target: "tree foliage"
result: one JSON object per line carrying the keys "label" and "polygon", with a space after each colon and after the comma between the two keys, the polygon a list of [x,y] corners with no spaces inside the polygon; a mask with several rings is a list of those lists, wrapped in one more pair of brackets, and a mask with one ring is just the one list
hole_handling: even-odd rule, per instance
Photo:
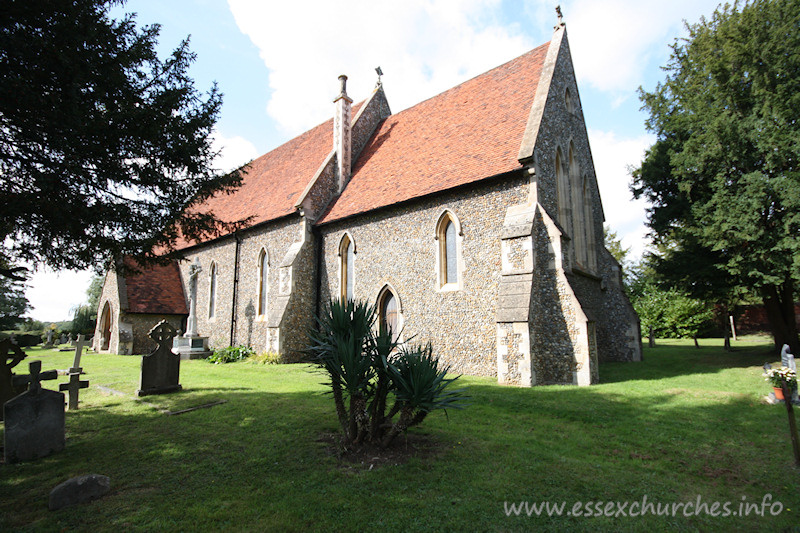
{"label": "tree foliage", "polygon": [[7,244],[10,259],[46,264],[55,269],[105,266],[110,258],[125,254],[151,260],[170,251],[179,235],[191,239],[231,230],[237,225],[216,220],[213,214],[192,209],[217,192],[229,191],[240,183],[240,173],[221,174],[213,166],[212,131],[221,106],[221,95],[214,85],[206,95],[199,92],[186,72],[194,57],[186,39],[163,61],[156,54],[159,25],[137,28],[132,14],[118,21],[109,18],[109,8],[122,0],[5,0],[0,11],[0,195],[3,207],[0,213],[0,241]]}
{"label": "tree foliage", "polygon": [[23,315],[30,309],[30,305],[24,293],[24,286],[21,282],[8,278],[0,277],[0,330],[9,330],[16,329],[18,325],[24,322]]}
{"label": "tree foliage", "polygon": [[652,205],[648,211],[649,225],[663,251],[655,268],[695,296],[726,298],[737,292],[755,291],[763,298],[777,344],[787,343],[800,352],[793,307],[800,270],[800,125],[797,120],[800,98],[800,3],[792,0],[755,1],[718,8],[711,18],[687,26],[688,38],[674,42],[665,80],[652,92],[639,92],[649,116],[647,126],[658,138],[635,173],[632,188],[636,197],[645,196]]}
{"label": "tree foliage", "polygon": [[90,282],[90,286],[86,289],[87,299],[87,305],[96,313],[102,293],[103,286],[105,281],[105,277],[100,275],[94,275]]}

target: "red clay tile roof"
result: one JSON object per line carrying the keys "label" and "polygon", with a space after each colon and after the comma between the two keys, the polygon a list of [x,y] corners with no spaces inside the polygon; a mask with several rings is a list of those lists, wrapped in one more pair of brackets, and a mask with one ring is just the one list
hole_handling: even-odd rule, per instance
{"label": "red clay tile roof", "polygon": [[517,158],[548,47],[547,43],[511,61],[402,112],[389,116],[373,135],[354,166],[351,179],[343,192],[319,222],[325,223],[476,181],[520,168]]}
{"label": "red clay tile roof", "polygon": [[[125,279],[127,293],[128,307],[127,312],[134,313],[163,314],[188,314],[187,307],[177,263],[173,262],[167,265],[156,265],[139,270],[137,274],[126,274]],[[131,265],[130,259],[126,258],[126,265]]]}
{"label": "red clay tile roof", "polygon": [[[330,119],[254,160],[243,177],[242,185],[231,194],[219,194],[206,201],[199,209],[205,212],[213,211],[219,219],[226,222],[233,222],[252,217],[249,226],[283,217],[296,212],[295,206],[299,197],[333,148],[333,119]],[[196,244],[180,240],[176,248],[183,248]],[[352,116],[356,115],[363,102],[352,106]]]}

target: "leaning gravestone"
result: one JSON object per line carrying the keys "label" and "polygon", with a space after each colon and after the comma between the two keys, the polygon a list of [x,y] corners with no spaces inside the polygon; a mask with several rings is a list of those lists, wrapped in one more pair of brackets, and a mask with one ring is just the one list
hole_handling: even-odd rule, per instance
{"label": "leaning gravestone", "polygon": [[27,391],[8,401],[4,406],[5,430],[4,439],[5,443],[4,452],[6,464],[41,458],[64,449],[65,443],[65,422],[64,397],[62,393],[41,388],[40,380],[56,379],[58,373],[54,370],[41,373],[41,360],[29,362],[30,376],[15,376],[14,384],[28,383],[29,387]]}
{"label": "leaning gravestone", "polygon": [[796,372],[796,364],[794,356],[790,352],[790,348],[788,344],[784,344],[781,351],[781,357],[782,365],[791,369]]}
{"label": "leaning gravestone", "polygon": [[85,380],[81,380],[82,369],[80,365],[80,360],[85,343],[83,335],[78,335],[75,344],[75,355],[73,365],[69,370],[68,374],[70,382],[59,384],[59,391],[68,391],[69,396],[68,409],[73,410],[78,409],[79,390],[83,388],[88,388],[89,382]]}
{"label": "leaning gravestone", "polygon": [[25,388],[13,385],[13,374],[11,370],[13,368],[27,356],[18,346],[12,344],[9,339],[0,341],[0,420],[3,420],[2,413],[2,407],[7,401],[24,392]]}
{"label": "leaning gravestone", "polygon": [[182,388],[179,383],[180,357],[171,351],[176,331],[166,320],[161,320],[148,334],[157,344],[155,350],[142,358],[140,385],[137,395],[142,396],[153,394],[160,394],[178,391]]}

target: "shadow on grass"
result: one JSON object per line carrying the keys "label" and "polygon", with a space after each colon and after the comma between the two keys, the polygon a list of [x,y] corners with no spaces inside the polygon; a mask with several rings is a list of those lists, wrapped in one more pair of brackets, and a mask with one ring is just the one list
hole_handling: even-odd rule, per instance
{"label": "shadow on grass", "polygon": [[[543,530],[682,528],[789,526],[791,516],[731,521],[704,516],[671,518],[648,516],[627,524],[610,518],[504,516],[503,501],[620,501],[647,498],[664,502],[686,501],[700,495],[706,500],[756,501],[768,490],[787,507],[799,506],[797,475],[788,475],[775,487],[775,472],[791,470],[791,455],[782,410],[759,404],[756,398],[741,390],[722,395],[714,391],[683,389],[677,384],[629,387],[620,384],[588,388],[550,386],[526,389],[499,386],[484,378],[463,378],[473,402],[467,410],[431,414],[416,432],[427,435],[441,447],[438,454],[396,466],[342,470],[319,436],[338,429],[331,399],[316,390],[277,393],[213,387],[186,389],[179,394],[146,396],[148,406],[127,398],[96,396],[80,410],[67,413],[67,447],[63,452],[40,461],[0,467],[0,529],[66,530],[311,530],[347,528],[348,523],[361,530]],[[48,491],[65,479],[85,473],[109,474],[113,492],[97,502],[50,513],[46,510]],[[175,416],[165,416],[156,409],[179,410],[223,399],[228,403]]]}
{"label": "shadow on grass", "polygon": [[780,362],[780,352],[775,350],[771,343],[753,343],[735,347],[728,353],[720,346],[702,346],[698,349],[692,345],[664,344],[651,348],[644,346],[643,351],[643,362],[633,363],[604,362],[600,364],[600,383],[614,383],[632,380],[654,380],[699,374],[714,374],[730,368],[762,367],[764,363]]}
{"label": "shadow on grass", "polygon": [[[608,517],[505,516],[505,501],[634,501],[646,495],[650,501],[679,502],[702,496],[705,501],[757,501],[768,491],[788,509],[800,507],[800,480],[793,466],[783,407],[759,404],[759,394],[768,390],[758,373],[748,369],[770,359],[765,345],[728,354],[717,348],[666,346],[647,351],[644,363],[601,364],[602,385],[595,387],[548,386],[527,389],[499,386],[490,378],[464,376],[455,384],[466,387],[472,400],[469,409],[432,413],[413,433],[424,435],[438,446],[437,453],[394,466],[343,468],[320,436],[339,430],[332,399],[318,383],[325,380],[301,366],[187,365],[181,379],[185,387],[180,393],[147,396],[138,402],[131,396],[106,396],[91,388],[96,383],[118,382],[123,389],[133,391],[137,368],[102,367],[98,362],[80,410],[67,413],[67,445],[65,451],[33,463],[0,466],[0,530],[282,530],[488,531],[529,530],[688,530],[788,528],[794,524],[792,515],[724,519],[707,516],[647,517],[627,521]],[[105,474],[112,478],[112,492],[99,501],[51,513],[46,510],[49,490],[66,479],[86,473]],[[162,414],[220,401],[227,403],[172,416]]]}

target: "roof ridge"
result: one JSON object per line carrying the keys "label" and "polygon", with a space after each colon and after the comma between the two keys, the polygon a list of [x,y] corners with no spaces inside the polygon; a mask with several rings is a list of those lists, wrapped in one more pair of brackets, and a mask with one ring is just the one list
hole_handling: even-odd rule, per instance
{"label": "roof ridge", "polygon": [[467,84],[481,77],[488,75],[493,72],[501,69],[514,62],[519,61],[543,48],[549,47],[551,41],[547,41],[547,42],[533,48],[520,55],[513,58],[501,64],[481,73],[477,74],[470,78],[460,83],[441,92],[427,98],[390,116],[395,117],[429,101],[440,97],[458,89]]}

